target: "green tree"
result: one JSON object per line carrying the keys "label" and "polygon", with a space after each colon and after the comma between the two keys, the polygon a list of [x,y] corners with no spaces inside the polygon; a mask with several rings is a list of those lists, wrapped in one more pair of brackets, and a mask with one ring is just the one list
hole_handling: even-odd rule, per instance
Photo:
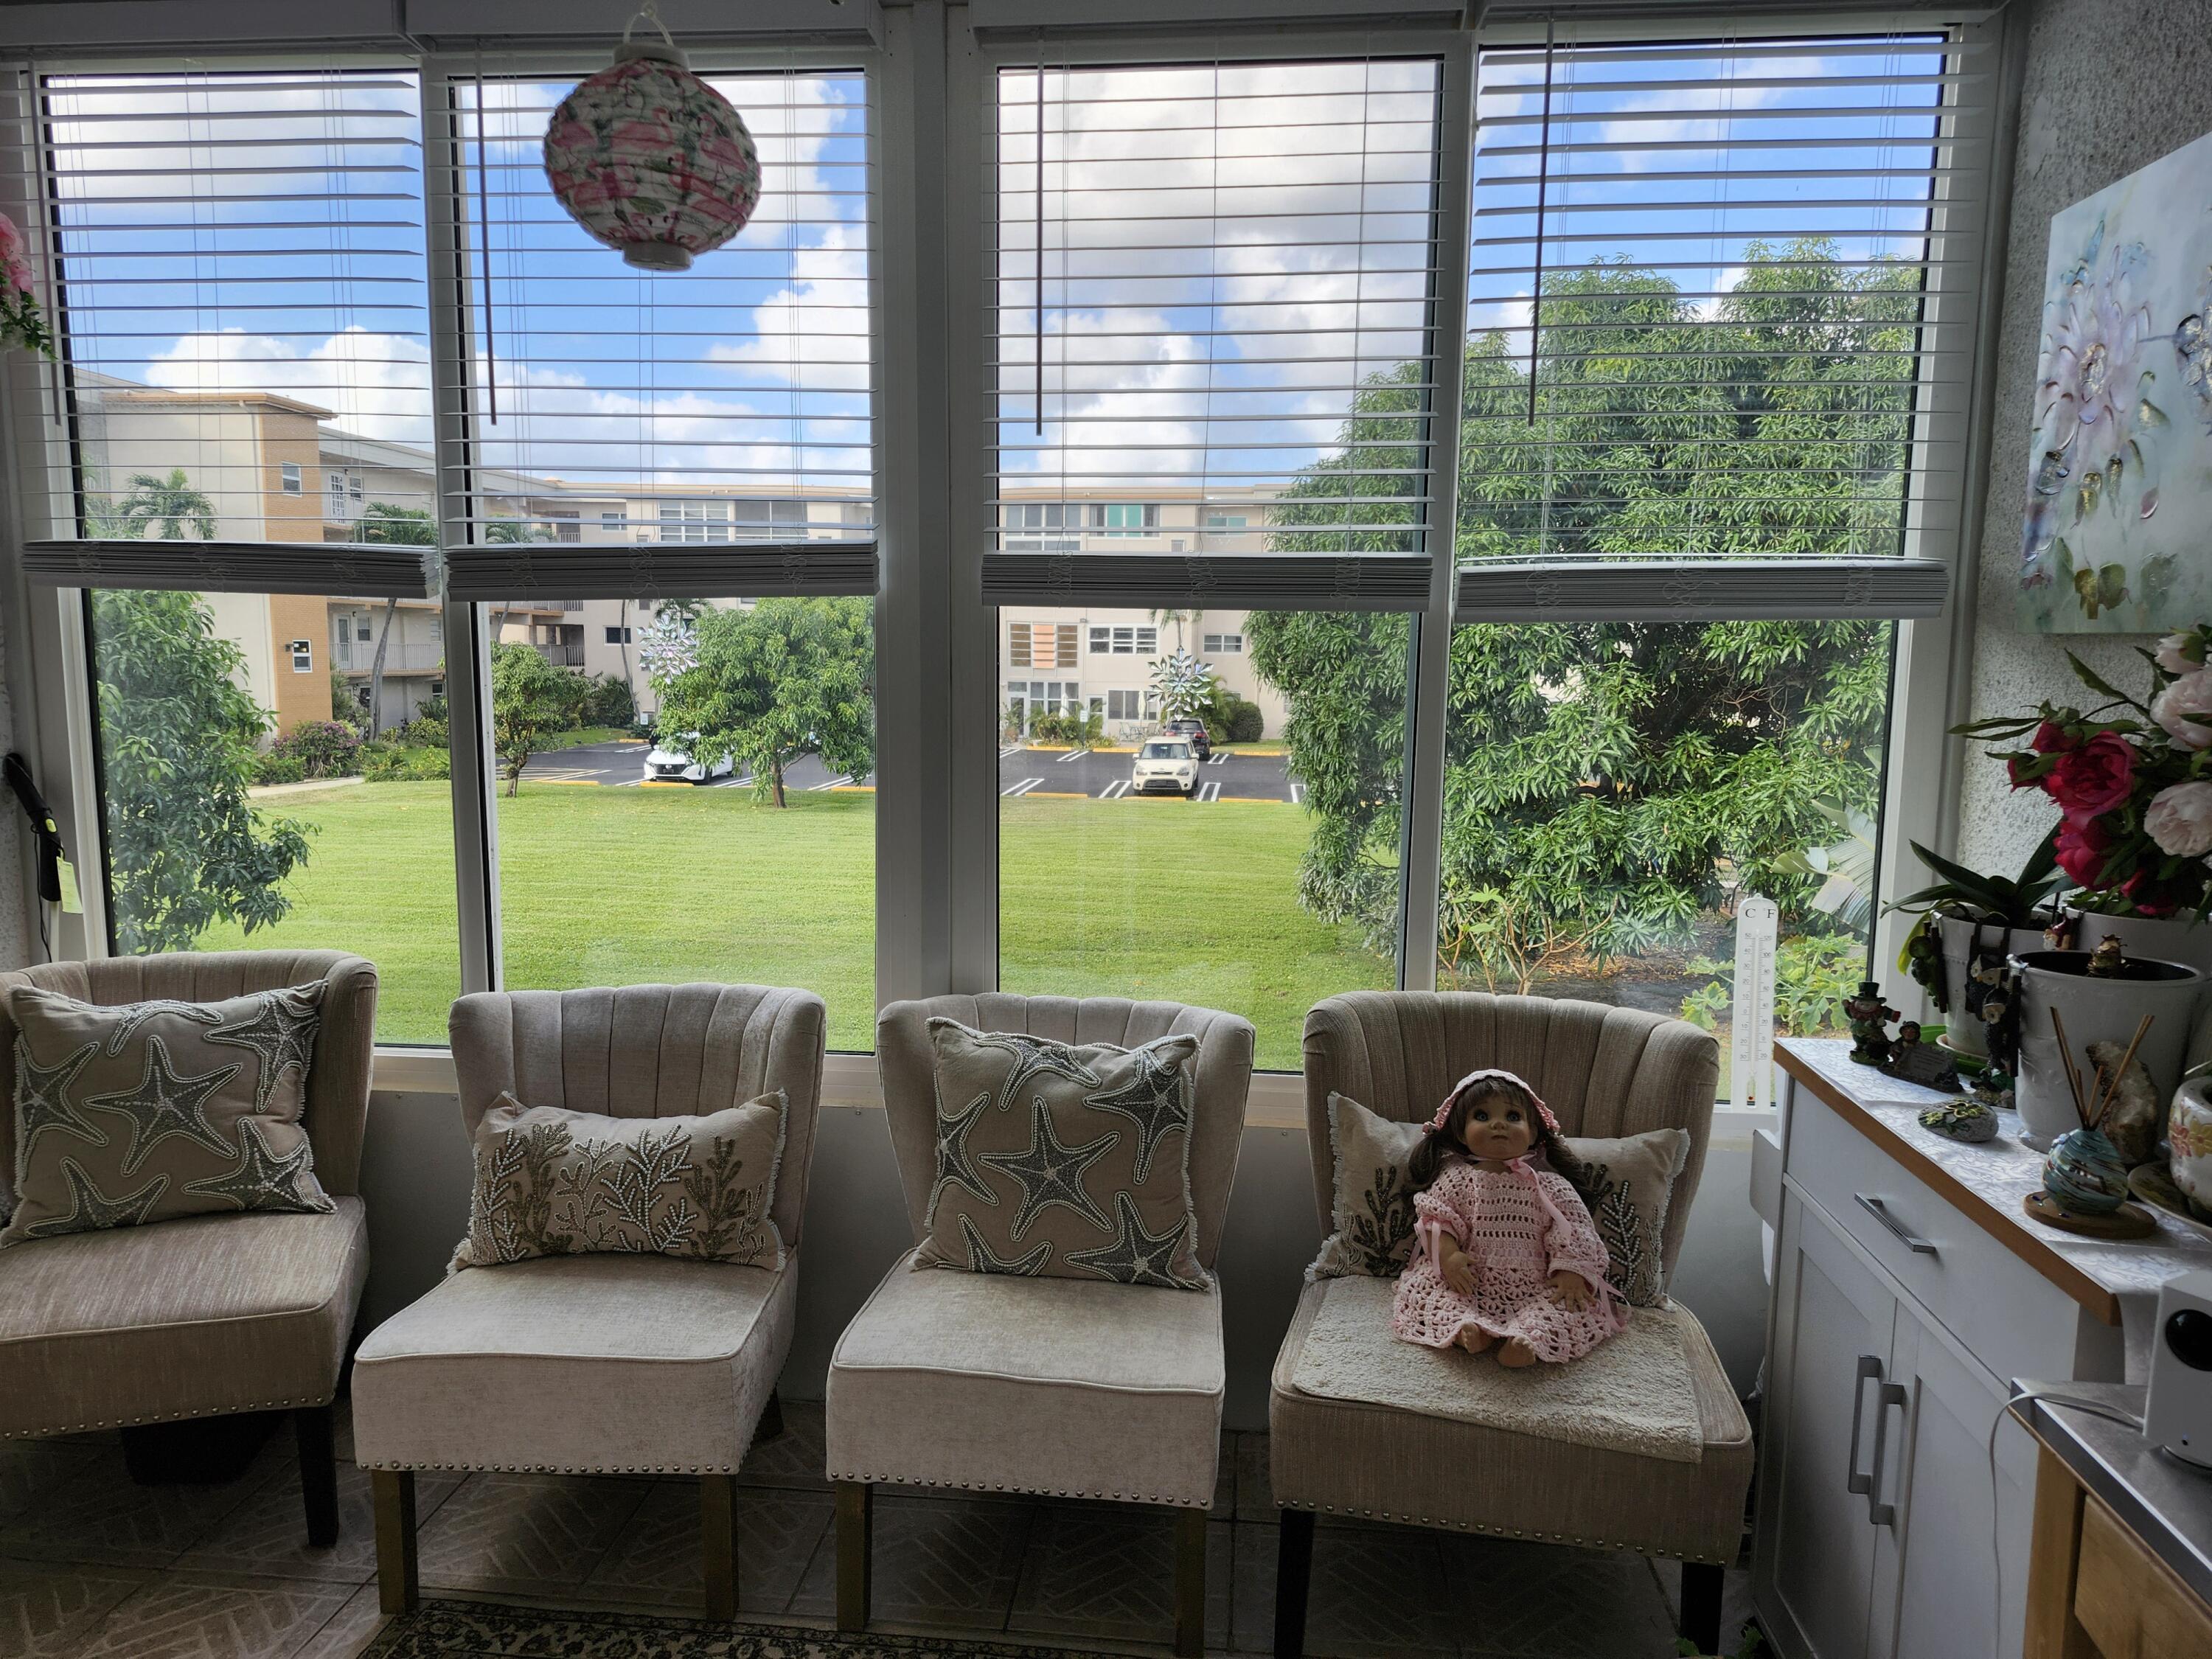
{"label": "green tree", "polygon": [[127,493],[113,510],[124,527],[122,534],[135,538],[152,533],[159,539],[186,539],[188,533],[205,541],[215,539],[217,513],[210,497],[191,486],[183,468],[173,468],[165,479],[144,473],[132,474],[127,481]]}
{"label": "green tree", "polygon": [[[402,507],[381,501],[372,501],[366,507],[361,523],[361,540],[368,544],[435,546],[438,527],[428,509]],[[381,727],[381,695],[390,636],[398,610],[398,598],[387,596],[371,665],[368,738],[373,742],[380,734]]]}
{"label": "green tree", "polygon": [[290,905],[281,884],[308,855],[307,825],[256,812],[247,796],[258,744],[272,721],[239,685],[246,666],[238,647],[215,634],[212,613],[199,595],[180,592],[98,589],[93,595],[93,624],[114,929],[118,950],[130,954],[189,948],[207,927],[222,920],[235,921],[249,933],[281,919]]}
{"label": "green tree", "polygon": [[[1683,943],[1738,882],[1778,898],[1795,923],[1825,927],[1802,849],[1833,837],[1827,806],[1872,811],[1887,676],[1887,623],[1729,623],[1482,625],[1455,629],[1449,659],[1440,951],[1449,972],[1522,988],[1547,971]],[[1824,243],[1750,247],[1744,274],[1711,318],[1656,274],[1605,261],[1545,278],[1537,420],[1528,424],[1528,364],[1499,333],[1470,339],[1462,378],[1469,440],[1460,459],[1459,559],[1891,553],[1898,547],[1918,298],[1902,271],[1843,264]],[[1291,761],[1318,821],[1301,874],[1301,896],[1319,915],[1361,922],[1379,949],[1394,935],[1407,625],[1387,614],[1262,614],[1250,621],[1254,667],[1284,692]],[[1415,520],[1421,397],[1411,364],[1376,377],[1358,393],[1335,453],[1306,471],[1278,514],[1289,546],[1323,551],[1397,548]]]}
{"label": "green tree", "polygon": [[861,598],[764,599],[751,607],[708,611],[697,620],[691,665],[655,680],[663,740],[684,742],[694,759],[709,767],[727,760],[751,767],[757,791],[785,806],[785,770],[799,757],[816,752],[834,769],[859,778],[874,766],[873,649],[871,601]]}
{"label": "green tree", "polygon": [[580,677],[552,665],[533,645],[498,641],[489,647],[493,704],[492,732],[495,751],[507,775],[509,797],[518,794],[520,775],[529,758],[542,747],[545,738],[576,726],[588,688]]}

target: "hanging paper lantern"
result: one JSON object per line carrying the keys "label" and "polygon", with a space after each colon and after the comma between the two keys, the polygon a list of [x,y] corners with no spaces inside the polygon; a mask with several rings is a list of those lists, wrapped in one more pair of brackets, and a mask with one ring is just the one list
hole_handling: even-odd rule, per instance
{"label": "hanging paper lantern", "polygon": [[688,270],[695,255],[720,246],[742,230],[758,202],[762,173],[755,143],[741,118],[725,98],[694,73],[672,44],[630,44],[626,39],[612,65],[582,82],[555,111],[543,144],[544,167],[554,195],[589,235],[623,253],[625,263],[650,270]]}

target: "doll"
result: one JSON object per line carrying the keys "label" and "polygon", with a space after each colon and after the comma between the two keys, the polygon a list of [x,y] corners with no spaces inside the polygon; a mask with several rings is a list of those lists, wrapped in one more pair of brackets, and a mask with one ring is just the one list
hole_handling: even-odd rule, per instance
{"label": "doll", "polygon": [[1553,1115],[1522,1079],[1510,1072],[1486,1068],[1462,1079],[1436,1113],[1411,1156],[1407,1176],[1416,1190],[1416,1249],[1397,1289],[1392,1328],[1401,1340],[1439,1349],[1456,1344],[1474,1354],[1497,1348],[1499,1364],[1510,1368],[1578,1358],[1622,1328],[1615,1291],[1604,1280],[1607,1253],[1582,1199],[1562,1176],[1532,1167],[1533,1154],[1549,1151],[1558,1127]]}

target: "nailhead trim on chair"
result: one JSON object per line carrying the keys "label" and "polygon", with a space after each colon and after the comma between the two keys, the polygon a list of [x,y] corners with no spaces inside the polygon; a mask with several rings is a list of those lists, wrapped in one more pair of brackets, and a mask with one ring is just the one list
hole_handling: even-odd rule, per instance
{"label": "nailhead trim on chair", "polygon": [[40,1437],[165,1422],[186,1421],[260,1411],[325,1406],[333,1402],[335,1391],[319,1397],[235,1403],[179,1413],[161,1413],[112,1419],[93,1419],[76,1424],[0,1432],[0,1441]]}
{"label": "nailhead trim on chair", "polygon": [[1212,1498],[1195,1503],[1187,1499],[1077,1489],[1050,1488],[997,1483],[981,1483],[892,1474],[866,1474],[832,1472],[828,1476],[829,1480],[866,1485],[895,1484],[975,1491],[1010,1492],[1081,1499],[1121,1502],[1193,1509],[1211,1509]]}
{"label": "nailhead trim on chair", "polygon": [[1331,1504],[1315,1506],[1278,1499],[1277,1507],[1334,1515],[1346,1515],[1467,1534],[1536,1540],[1612,1551],[1630,1551],[1651,1553],[1690,1563],[1725,1566],[1733,1565],[1735,1558],[1722,1559],[1678,1553],[1647,1542],[1632,1542],[1566,1534],[1483,1526],[1382,1510],[1343,1508]]}
{"label": "nailhead trim on chair", "polygon": [[532,1464],[439,1463],[391,1462],[356,1459],[362,1468],[389,1472],[429,1470],[541,1474],[570,1475],[687,1474],[693,1475],[709,1474],[733,1474],[738,1472],[737,1464],[631,1466],[578,1468]]}

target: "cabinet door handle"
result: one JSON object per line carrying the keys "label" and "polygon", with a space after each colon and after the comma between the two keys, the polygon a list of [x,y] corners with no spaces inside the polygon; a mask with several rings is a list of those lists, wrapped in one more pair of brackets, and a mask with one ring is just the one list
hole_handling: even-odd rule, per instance
{"label": "cabinet door handle", "polygon": [[1895,1524],[1896,1505],[1880,1500],[1881,1470],[1885,1461],[1887,1414],[1891,1407],[1904,1407],[1907,1401],[1907,1392],[1903,1384],[1885,1381],[1878,1389],[1873,1460],[1868,1480],[1868,1521],[1873,1525],[1887,1527]]}
{"label": "cabinet door handle", "polygon": [[1847,1492],[1858,1496],[1870,1493],[1872,1487],[1872,1475],[1859,1471],[1859,1455],[1865,1382],[1870,1379],[1880,1379],[1882,1370],[1882,1360],[1877,1355],[1863,1354],[1858,1357],[1851,1400],[1851,1424],[1847,1462]]}
{"label": "cabinet door handle", "polygon": [[1854,1194],[1857,1204],[1875,1218],[1912,1253],[1935,1256],[1939,1254],[1937,1247],[1931,1242],[1913,1233],[1889,1212],[1883,1199],[1862,1194]]}

